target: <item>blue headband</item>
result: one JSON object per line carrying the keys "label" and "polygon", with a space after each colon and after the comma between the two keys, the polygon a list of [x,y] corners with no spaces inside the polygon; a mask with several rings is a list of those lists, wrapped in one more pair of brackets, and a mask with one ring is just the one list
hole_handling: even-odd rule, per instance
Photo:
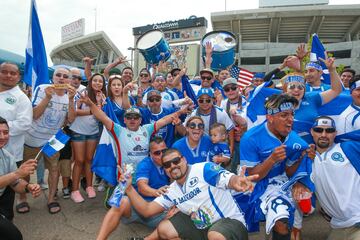
{"label": "blue headband", "polygon": [[284,102],[286,103],[282,103],[278,108],[272,109],[267,109],[267,114],[269,115],[273,115],[277,113],[285,111],[290,110],[294,111],[294,105],[290,102]]}
{"label": "blue headband", "polygon": [[359,88],[360,86],[360,80],[356,80],[358,81],[353,82],[350,87],[350,92],[351,92],[357,88]]}
{"label": "blue headband", "polygon": [[290,75],[286,77],[285,82],[286,83],[295,82],[299,82],[303,84],[305,83],[305,80],[303,76],[299,75]]}
{"label": "blue headband", "polygon": [[319,64],[316,62],[310,62],[306,65],[306,69],[311,68],[313,68],[319,71],[322,71],[323,69],[320,64]]}
{"label": "blue headband", "polygon": [[313,128],[319,126],[326,126],[331,127],[336,129],[335,121],[333,119],[325,118],[324,118],[321,117],[317,119],[314,123],[312,127]]}

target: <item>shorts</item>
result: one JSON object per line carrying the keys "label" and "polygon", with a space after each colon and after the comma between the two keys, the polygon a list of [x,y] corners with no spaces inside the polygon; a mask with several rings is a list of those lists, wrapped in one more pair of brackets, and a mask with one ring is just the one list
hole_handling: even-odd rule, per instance
{"label": "shorts", "polygon": [[99,132],[95,134],[90,135],[86,135],[78,133],[77,133],[73,131],[71,135],[71,141],[77,142],[81,142],[94,140],[95,141],[99,140],[100,136],[100,133]]}
{"label": "shorts", "polygon": [[[42,152],[38,158],[39,160],[41,157],[41,155],[43,155],[45,164],[45,168],[49,169],[50,170],[57,170],[59,166],[58,165],[59,155],[60,155],[58,151],[55,155],[50,158],[44,154]],[[41,147],[30,147],[26,145],[24,145],[24,147],[23,162],[24,162],[30,159],[34,159],[41,149]]]}
{"label": "shorts", "polygon": [[62,159],[59,161],[59,165],[60,175],[63,177],[71,177],[71,162],[72,164],[71,160],[67,159]]}
{"label": "shorts", "polygon": [[221,234],[228,240],[248,240],[248,233],[246,228],[243,223],[235,219],[225,218],[220,219],[208,228],[204,229],[197,229],[189,216],[181,212],[179,212],[169,219],[169,220],[173,226],[176,230],[178,234],[181,239],[207,240],[207,234],[209,231],[213,231],[217,232]]}
{"label": "shorts", "polygon": [[166,212],[161,213],[157,215],[153,216],[149,218],[146,218],[141,215],[137,212],[133,206],[131,206],[131,215],[129,218],[123,217],[121,218],[121,222],[124,224],[130,224],[134,222],[140,223],[151,228],[156,228],[161,221],[165,218],[166,214]]}

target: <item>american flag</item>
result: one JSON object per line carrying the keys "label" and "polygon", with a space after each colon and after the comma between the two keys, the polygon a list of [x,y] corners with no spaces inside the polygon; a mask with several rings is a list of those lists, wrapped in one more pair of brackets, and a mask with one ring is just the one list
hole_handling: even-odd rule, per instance
{"label": "american flag", "polygon": [[230,70],[230,73],[231,77],[236,78],[238,82],[241,89],[245,89],[244,88],[252,83],[252,79],[254,75],[253,73],[245,69],[239,67],[235,65],[234,64]]}

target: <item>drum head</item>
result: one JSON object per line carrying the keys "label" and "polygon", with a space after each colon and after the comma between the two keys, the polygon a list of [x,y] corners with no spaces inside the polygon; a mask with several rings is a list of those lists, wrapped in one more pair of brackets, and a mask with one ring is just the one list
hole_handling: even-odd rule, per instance
{"label": "drum head", "polygon": [[215,32],[211,32],[205,35],[202,41],[203,48],[204,47],[206,47],[206,43],[209,42],[211,42],[213,49],[213,51],[221,52],[224,51],[234,48],[236,45],[236,40],[234,36],[234,35],[229,32],[213,31]]}
{"label": "drum head", "polygon": [[150,31],[146,33],[139,38],[137,42],[137,48],[144,50],[150,48],[154,46],[163,38],[163,34],[162,32],[158,30],[153,30],[155,31]]}

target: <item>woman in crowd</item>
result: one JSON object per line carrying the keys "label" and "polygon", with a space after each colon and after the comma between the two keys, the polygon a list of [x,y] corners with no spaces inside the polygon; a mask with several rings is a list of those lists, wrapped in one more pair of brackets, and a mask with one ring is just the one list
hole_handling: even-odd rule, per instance
{"label": "woman in crowd", "polygon": [[[71,198],[74,202],[79,203],[85,201],[79,190],[79,186],[80,176],[83,170],[84,170],[86,181],[86,192],[89,198],[95,198],[96,194],[92,185],[93,174],[91,170],[91,163],[99,138],[99,126],[98,122],[91,112],[89,107],[84,103],[79,100],[76,104],[76,114],[77,116],[70,128],[72,131],[72,138],[71,136],[74,160],[74,164],[72,178],[73,183],[72,188]],[[90,99],[96,103],[99,108],[103,106],[105,99],[105,79],[103,75],[99,74],[93,74],[86,89]]]}

